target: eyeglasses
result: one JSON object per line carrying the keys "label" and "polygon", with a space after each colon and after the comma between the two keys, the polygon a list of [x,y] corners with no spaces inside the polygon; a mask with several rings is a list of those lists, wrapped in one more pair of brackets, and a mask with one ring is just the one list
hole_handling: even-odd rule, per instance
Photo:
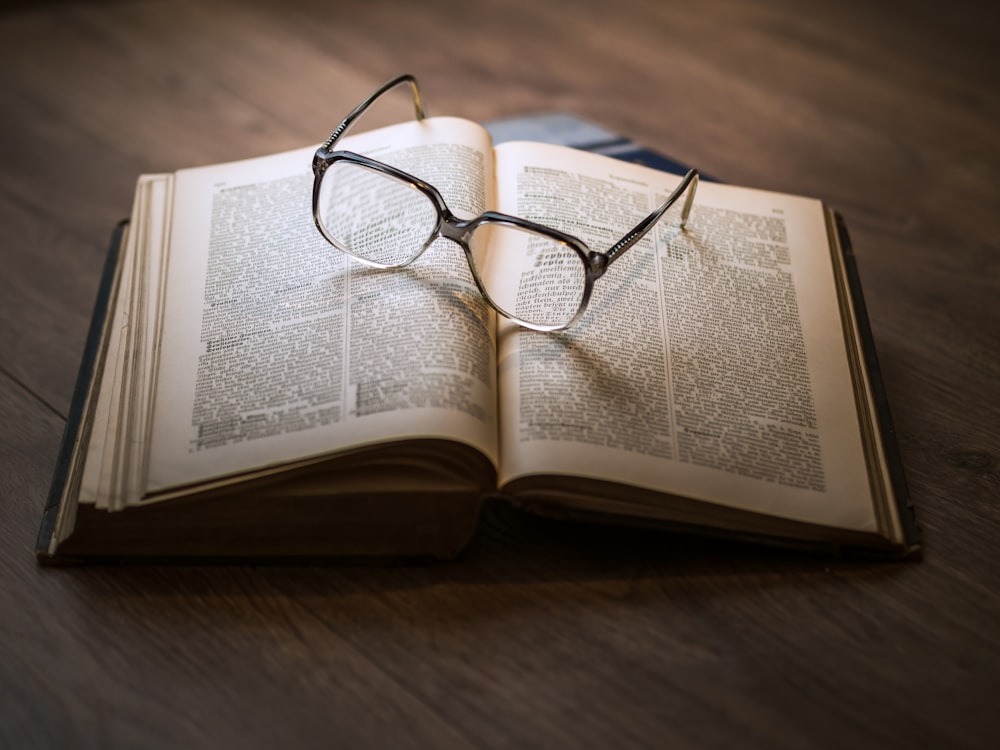
{"label": "eyeglasses", "polygon": [[351,151],[333,150],[335,144],[379,97],[399,85],[410,84],[417,121],[426,118],[416,78],[411,75],[402,75],[384,84],[349,114],[315,153],[312,210],[317,229],[330,244],[365,264],[381,269],[402,268],[412,263],[440,236],[461,245],[480,293],[500,314],[527,328],[542,331],[558,331],[569,327],[581,317],[590,299],[595,281],[605,273],[609,266],[650,231],[685,194],[678,227],[685,228],[697,188],[698,172],[692,168],[666,200],[604,252],[593,251],[581,240],[560,230],[515,216],[489,211],[471,219],[459,219],[449,208],[438,190],[423,180],[390,165]]}

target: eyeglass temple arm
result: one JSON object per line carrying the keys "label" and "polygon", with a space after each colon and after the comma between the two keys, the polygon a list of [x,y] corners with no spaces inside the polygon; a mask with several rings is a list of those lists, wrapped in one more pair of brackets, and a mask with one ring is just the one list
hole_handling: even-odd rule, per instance
{"label": "eyeglass temple arm", "polygon": [[331,134],[321,147],[325,150],[329,150],[336,141],[346,133],[357,119],[381,96],[395,87],[405,83],[410,83],[414,100],[415,115],[417,120],[422,120],[427,116],[423,105],[419,86],[415,77],[410,74],[402,74],[385,83],[352,111]]}
{"label": "eyeglass temple arm", "polygon": [[646,235],[665,213],[678,199],[686,190],[688,191],[681,214],[680,228],[684,229],[688,219],[698,186],[698,173],[696,169],[691,169],[686,174],[679,185],[663,203],[628,232],[606,252],[606,264],[609,265]]}

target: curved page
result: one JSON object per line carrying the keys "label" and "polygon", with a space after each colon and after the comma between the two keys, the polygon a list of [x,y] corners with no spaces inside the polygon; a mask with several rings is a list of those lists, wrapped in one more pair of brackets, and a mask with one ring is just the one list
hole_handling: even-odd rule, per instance
{"label": "curved page", "polygon": [[[495,322],[474,286],[460,247],[441,239],[408,269],[381,271],[359,264],[325,242],[314,225],[311,212],[312,148],[259,159],[183,171],[176,176],[160,354],[148,475],[148,492],[390,440],[423,437],[447,438],[474,446],[496,463]],[[342,147],[392,163],[437,186],[454,209],[481,212],[492,202],[492,156],[487,133],[470,122],[439,117],[345,138]]]}

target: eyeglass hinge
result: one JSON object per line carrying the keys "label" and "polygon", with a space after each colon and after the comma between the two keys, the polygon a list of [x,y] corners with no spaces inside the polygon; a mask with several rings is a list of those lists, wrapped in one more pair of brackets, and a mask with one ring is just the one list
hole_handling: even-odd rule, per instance
{"label": "eyeglass hinge", "polygon": [[595,279],[600,277],[606,271],[609,261],[609,256],[605,253],[591,251],[587,259],[588,267]]}

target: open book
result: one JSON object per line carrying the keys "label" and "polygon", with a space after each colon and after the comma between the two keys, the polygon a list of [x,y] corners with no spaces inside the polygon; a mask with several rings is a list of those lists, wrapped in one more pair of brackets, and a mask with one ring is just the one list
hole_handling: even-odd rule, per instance
{"label": "open book", "polygon": [[[703,182],[684,232],[652,231],[601,277],[585,315],[573,328],[555,334],[526,330],[495,314],[480,296],[458,244],[442,238],[405,270],[377,270],[360,265],[322,239],[310,215],[312,147],[257,159],[139,177],[131,218],[113,247],[62,455],[39,538],[40,559],[454,556],[474,534],[484,498],[499,496],[536,513],[594,520],[629,521],[798,544],[904,553],[916,543],[849,247],[836,215],[815,199]],[[603,251],[678,184],[678,176],[580,150],[534,142],[493,143],[484,127],[456,118],[432,118],[347,137],[343,146],[405,169],[437,187],[454,211],[476,215],[490,209],[545,222]]]}

